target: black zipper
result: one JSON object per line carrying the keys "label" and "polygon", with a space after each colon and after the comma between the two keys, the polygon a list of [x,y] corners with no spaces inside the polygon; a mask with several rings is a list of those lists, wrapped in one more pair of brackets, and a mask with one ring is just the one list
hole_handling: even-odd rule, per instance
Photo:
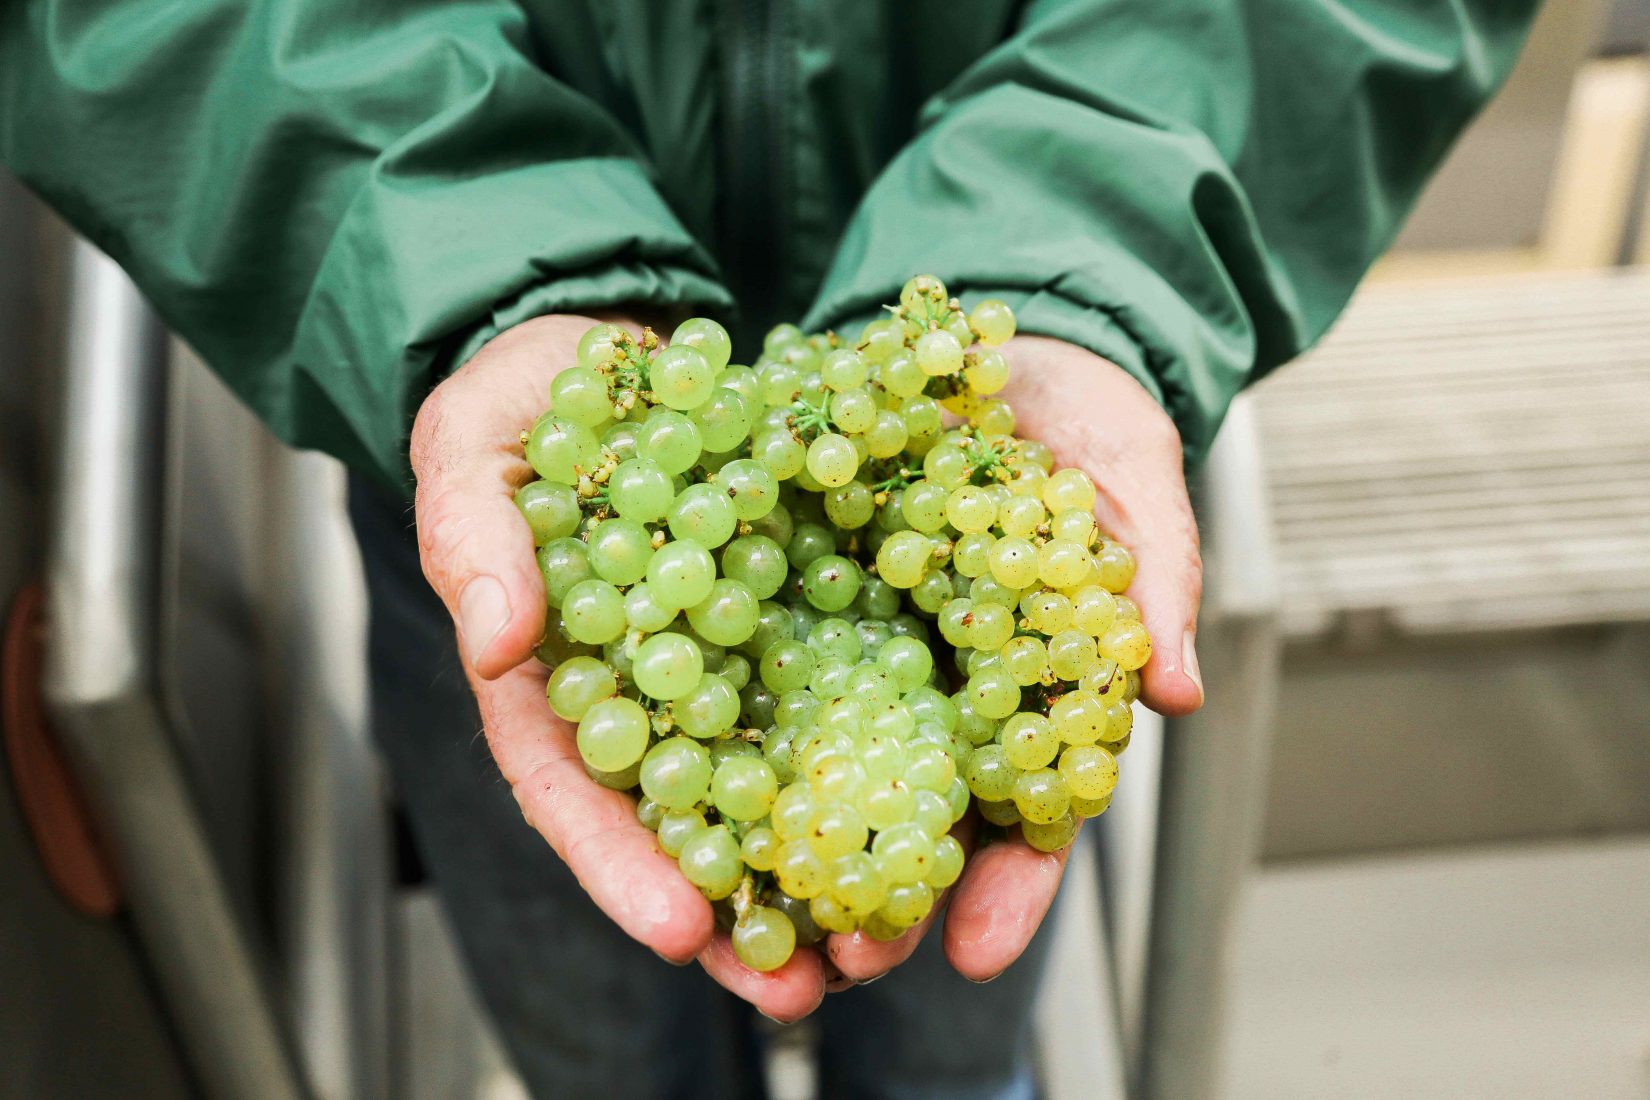
{"label": "black zipper", "polygon": [[785,312],[787,279],[784,264],[785,224],[783,201],[785,183],[784,156],[785,67],[782,0],[725,0],[721,5],[725,31],[723,53],[724,90],[719,217],[720,253],[729,287],[740,307],[735,346],[746,347]]}

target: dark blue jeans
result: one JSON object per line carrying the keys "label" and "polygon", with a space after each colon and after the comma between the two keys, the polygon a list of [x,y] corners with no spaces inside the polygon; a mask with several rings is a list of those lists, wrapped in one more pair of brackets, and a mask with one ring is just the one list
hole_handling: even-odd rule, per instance
{"label": "dark blue jeans", "polygon": [[[351,514],[365,564],[371,607],[370,649],[374,726],[417,850],[442,899],[478,990],[520,1072],[537,1098],[757,1098],[763,1093],[751,1010],[694,967],[673,968],[627,937],[598,910],[546,843],[526,823],[487,751],[446,612],[421,575],[410,509],[361,481],[351,488]],[[974,985],[951,971],[933,934],[908,962],[878,982],[828,997],[817,1014],[824,1096],[899,1100],[1019,1100],[1033,1096],[1029,1057],[1029,1017],[1048,937],[1041,935],[1015,967],[990,984]]]}

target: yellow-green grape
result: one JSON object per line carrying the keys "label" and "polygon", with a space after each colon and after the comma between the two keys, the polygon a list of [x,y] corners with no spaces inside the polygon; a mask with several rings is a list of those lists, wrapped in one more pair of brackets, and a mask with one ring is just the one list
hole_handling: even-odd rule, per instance
{"label": "yellow-green grape", "polygon": [[948,835],[937,837],[934,846],[934,852],[929,872],[925,882],[936,891],[945,889],[954,884],[960,877],[965,861],[965,853],[959,841]]}
{"label": "yellow-green grape", "polygon": [[778,782],[772,768],[759,757],[735,756],[723,761],[713,774],[711,789],[711,801],[723,818],[739,821],[755,821],[769,814],[777,794]]}
{"label": "yellow-green grape", "polygon": [[1135,574],[1135,561],[1131,552],[1119,544],[1108,541],[1095,556],[1095,562],[1098,572],[1098,583],[1113,593],[1122,593],[1130,586]]}
{"label": "yellow-green grape", "polygon": [[933,307],[942,305],[948,297],[945,286],[937,277],[925,274],[916,276],[905,283],[900,292],[899,300],[902,310],[908,315],[929,311]]}
{"label": "yellow-green grape", "polygon": [[1100,655],[1117,663],[1119,667],[1127,671],[1133,671],[1144,666],[1151,654],[1151,641],[1145,627],[1137,621],[1119,621],[1110,626],[1099,640]]}
{"label": "yellow-green grape", "polygon": [[1028,845],[1041,852],[1050,853],[1056,852],[1068,846],[1075,838],[1078,818],[1069,811],[1060,818],[1050,823],[1038,823],[1027,820],[1021,823],[1021,832]]}
{"label": "yellow-green grape", "polygon": [[985,744],[973,753],[964,769],[964,778],[975,797],[986,802],[1000,802],[1011,798],[1018,772],[1008,761],[1001,745]]}
{"label": "yellow-green grape", "polygon": [[1020,610],[1032,628],[1046,635],[1054,635],[1073,626],[1073,602],[1062,594],[1047,590],[1029,592],[1021,601]]}
{"label": "yellow-green grape", "polygon": [[995,348],[1005,343],[1015,334],[1016,322],[1010,306],[998,299],[984,299],[976,304],[968,316],[969,326],[982,344]]}
{"label": "yellow-green grape", "polygon": [[1094,665],[1098,658],[1095,639],[1079,630],[1069,629],[1060,632],[1049,639],[1048,648],[1051,668],[1055,676],[1063,680],[1075,681]]}
{"label": "yellow-green grape", "polygon": [[956,338],[960,346],[966,349],[974,343],[974,335],[968,324],[966,315],[959,309],[951,309],[945,315],[940,327]]}
{"label": "yellow-green grape", "polygon": [[715,900],[729,896],[739,884],[742,872],[739,843],[725,824],[719,824],[705,829],[689,838],[684,844],[678,858],[680,868],[686,878],[709,898]]}
{"label": "yellow-green grape", "polygon": [[1005,535],[1028,540],[1046,518],[1046,511],[1040,500],[1033,497],[1015,496],[1010,493],[1000,506],[998,518]]}
{"label": "yellow-green grape", "polygon": [[649,374],[654,394],[663,405],[678,411],[692,410],[703,404],[711,395],[715,387],[716,371],[705,354],[698,349],[687,345],[673,345],[658,352],[652,359]]}
{"label": "yellow-green grape", "polygon": [[605,773],[621,771],[643,759],[651,727],[647,712],[635,701],[620,696],[599,701],[589,706],[580,722],[576,737],[576,744],[585,763]]}
{"label": "yellow-green grape", "polygon": [[685,472],[697,463],[703,450],[703,443],[699,427],[687,415],[660,407],[654,410],[640,428],[637,435],[638,454],[660,465],[668,474],[675,475]]}
{"label": "yellow-green grape", "polygon": [[1001,649],[1002,665],[1017,685],[1025,687],[1044,681],[1051,673],[1045,645],[1040,639],[1023,635],[1009,640]]}
{"label": "yellow-green grape", "polygon": [[738,520],[747,523],[761,519],[777,505],[779,488],[777,476],[760,462],[750,459],[735,459],[726,463],[714,476],[715,483],[731,503]]}
{"label": "yellow-green grape", "polygon": [[594,470],[601,462],[601,446],[591,429],[559,416],[547,413],[532,425],[525,447],[525,457],[540,478],[556,484],[571,486],[577,483],[579,475]]}
{"label": "yellow-green grape", "polygon": [[762,431],[753,439],[752,456],[772,472],[775,477],[784,480],[794,478],[805,469],[807,448],[789,428],[775,428]]}
{"label": "yellow-green grape", "polygon": [[926,883],[916,882],[896,885],[888,890],[887,899],[874,915],[895,928],[910,928],[921,922],[932,910],[934,898],[933,891]]}
{"label": "yellow-green grape", "polygon": [[869,430],[876,420],[878,410],[870,394],[863,389],[855,388],[836,393],[830,400],[830,412],[833,423],[845,433],[858,434]]}
{"label": "yellow-green grape", "polygon": [[654,554],[647,567],[647,580],[653,599],[662,607],[678,610],[695,605],[710,595],[715,579],[715,563],[708,550],[696,541],[679,541],[667,544]]}
{"label": "yellow-green grape", "polygon": [[927,383],[928,377],[917,364],[915,356],[903,348],[892,353],[879,370],[878,379],[891,395],[902,398],[913,398],[922,393]]}
{"label": "yellow-green grape", "polygon": [[1006,827],[1019,823],[1022,819],[1018,810],[1010,797],[1006,796],[1001,801],[981,801],[976,804],[982,818],[994,825]]}
{"label": "yellow-green grape", "polygon": [[1043,583],[1053,588],[1064,588],[1081,583],[1088,573],[1091,561],[1089,551],[1077,543],[1059,539],[1052,539],[1038,549],[1038,574]]}
{"label": "yellow-green grape", "polygon": [[881,364],[904,346],[904,334],[897,319],[883,317],[871,321],[863,328],[860,339],[860,350],[864,359],[873,364]]}
{"label": "yellow-green grape", "polygon": [[843,485],[852,479],[859,466],[859,457],[851,442],[842,436],[825,432],[809,445],[806,462],[806,469],[822,486],[831,487]]}
{"label": "yellow-green grape", "polygon": [[945,507],[945,516],[958,531],[967,534],[987,531],[997,520],[997,506],[992,496],[983,489],[972,486],[964,486],[951,492]]}
{"label": "yellow-green grape", "polygon": [[1052,538],[1061,539],[1077,543],[1085,548],[1091,547],[1098,532],[1092,513],[1085,509],[1067,509],[1056,513],[1049,521],[1049,533]]}
{"label": "yellow-green grape", "polygon": [[985,398],[971,417],[981,434],[988,438],[1011,436],[1016,426],[1016,418],[1012,408],[1008,403],[996,398]]}
{"label": "yellow-green grape", "polygon": [[668,809],[677,810],[689,809],[706,799],[712,776],[712,769],[708,752],[704,746],[686,737],[678,736],[668,738],[654,745],[642,759],[641,786],[647,796]]}
{"label": "yellow-green grape", "polygon": [[819,893],[808,902],[810,915],[817,926],[826,932],[841,934],[851,933],[857,928],[858,920],[854,913],[829,893]]}
{"label": "yellow-green grape", "polygon": [[1091,745],[1102,738],[1108,729],[1109,719],[1105,703],[1093,692],[1080,689],[1062,694],[1051,706],[1049,716],[1052,727],[1062,742],[1073,745]]}
{"label": "yellow-green grape", "polygon": [[858,389],[864,386],[868,377],[869,365],[859,352],[850,348],[839,348],[828,352],[823,358],[819,367],[822,384],[829,390],[839,393]]}
{"label": "yellow-green grape", "polygon": [[678,541],[691,540],[708,549],[719,547],[734,535],[739,519],[736,507],[726,489],[707,483],[688,485],[679,495],[669,511],[668,522],[672,537]]}
{"label": "yellow-green grape", "polygon": [[1048,717],[1033,713],[1018,713],[1005,720],[1001,732],[1002,744],[1007,761],[1014,767],[1022,771],[1029,771],[1047,766],[1053,762],[1062,742]]}
{"label": "yellow-green grape", "polygon": [[[746,367],[730,368],[718,381],[717,387],[706,402],[691,412],[691,418],[699,430],[704,450],[709,454],[727,453],[738,447],[750,434],[753,415],[758,399],[755,393],[756,380]],[[735,388],[735,382],[744,379],[743,388]],[[734,375],[735,368],[742,374]]]}
{"label": "yellow-green grape", "polygon": [[1127,674],[1118,669],[1115,662],[1102,657],[1082,678],[1079,683],[1079,687],[1094,693],[1107,701],[1120,697],[1124,678]]}
{"label": "yellow-green grape", "polygon": [[1060,756],[1058,770],[1065,781],[1072,796],[1092,800],[1108,798],[1116,786],[1119,773],[1115,757],[1106,749],[1097,745],[1076,745],[1066,749]]}
{"label": "yellow-green grape", "polygon": [[909,434],[904,421],[898,412],[888,409],[878,410],[872,425],[863,434],[868,453],[875,458],[887,458],[899,454],[905,447]]}
{"label": "yellow-green grape", "polygon": [[1108,704],[1105,709],[1107,726],[1100,739],[1112,747],[1114,752],[1121,751],[1114,746],[1129,737],[1132,730],[1133,720],[1132,700],[1119,699]]}
{"label": "yellow-green grape", "polygon": [[943,414],[937,402],[923,394],[903,399],[900,411],[910,436],[907,449],[914,455],[925,455],[943,431]]}
{"label": "yellow-green grape", "polygon": [[954,588],[949,575],[944,572],[930,572],[911,590],[913,604],[920,610],[930,614],[936,614],[954,595]]}
{"label": "yellow-green grape", "polygon": [[575,362],[580,367],[593,370],[616,361],[624,349],[633,343],[631,336],[621,326],[605,323],[592,326],[581,338],[575,350]]}
{"label": "yellow-green grape", "polygon": [[676,495],[670,476],[658,463],[646,458],[634,458],[622,462],[608,480],[609,502],[618,514],[640,523],[651,523],[662,519],[669,510]]}
{"label": "yellow-green grape", "polygon": [[938,793],[948,790],[956,774],[956,765],[948,751],[950,738],[946,738],[948,748],[943,748],[937,743],[917,743],[911,748],[906,780],[915,792],[927,791]]}
{"label": "yellow-green grape", "polygon": [[1091,800],[1073,796],[1071,806],[1073,816],[1080,820],[1098,816],[1107,810],[1111,802],[1111,796]]}
{"label": "yellow-green grape", "polygon": [[561,613],[563,625],[569,635],[577,641],[599,645],[613,640],[623,633],[625,625],[624,597],[616,587],[603,580],[592,578],[579,582],[570,589],[562,601]]}
{"label": "yellow-green grape", "polygon": [[617,689],[617,681],[613,669],[589,655],[569,658],[557,666],[548,681],[546,690],[549,704],[558,716],[570,721],[580,721],[595,703],[614,695]]}
{"label": "yellow-green grape", "polygon": [[990,533],[975,533],[961,536],[954,544],[952,556],[952,563],[957,572],[965,577],[976,578],[985,574],[990,570],[991,554],[997,540]]}
{"label": "yellow-green grape", "polygon": [[798,840],[805,835],[815,807],[811,794],[805,784],[791,784],[780,791],[770,811],[770,825],[782,841]]}
{"label": "yellow-green grape", "polygon": [[758,826],[746,833],[741,842],[740,853],[742,861],[754,871],[763,872],[771,871],[775,865],[779,849],[782,843],[778,836],[770,827]]}
{"label": "yellow-green grape", "polygon": [[825,888],[827,875],[825,863],[806,840],[787,840],[779,849],[774,873],[782,890],[793,897],[805,900],[818,896]]}
{"label": "yellow-green grape", "polygon": [[617,586],[627,587],[641,580],[655,552],[647,529],[632,519],[610,518],[594,525],[587,535],[588,555],[591,566],[601,579]]}
{"label": "yellow-green grape", "polygon": [[706,828],[704,816],[696,809],[691,808],[683,811],[667,811],[662,814],[657,831],[660,848],[673,858],[679,855],[686,841]]}
{"label": "yellow-green grape", "polygon": [[1139,606],[1129,597],[1125,595],[1115,596],[1116,617],[1118,621],[1140,621],[1142,617]]}
{"label": "yellow-green grape", "polygon": [[817,807],[804,838],[820,858],[828,862],[840,856],[863,849],[869,836],[867,826],[858,812],[852,806],[836,804]]}
{"label": "yellow-green grape", "polygon": [[752,906],[735,924],[731,934],[733,948],[739,961],[752,970],[760,972],[770,972],[779,968],[791,957],[797,941],[795,928],[785,914],[776,909],[764,906]]}
{"label": "yellow-green grape", "polygon": [[1050,511],[1056,513],[1069,509],[1092,510],[1096,495],[1093,481],[1081,470],[1071,466],[1055,472],[1049,476],[1042,490],[1043,501]]}
{"label": "yellow-green grape", "polygon": [[1000,649],[1014,634],[1014,615],[999,604],[974,601],[972,608],[971,621],[968,625],[968,642],[975,649],[993,653]]}
{"label": "yellow-green grape", "polygon": [[877,834],[872,843],[871,852],[874,867],[884,882],[890,885],[897,885],[925,880],[932,869],[935,852],[935,843],[932,837],[914,822],[896,825]]}
{"label": "yellow-green grape", "polygon": [[710,363],[713,369],[719,372],[727,366],[731,357],[732,346],[730,338],[724,327],[712,320],[701,317],[693,317],[682,322],[671,335],[669,342],[672,346],[685,345],[697,348]]}
{"label": "yellow-green grape", "polygon": [[914,482],[905,489],[901,496],[901,514],[912,530],[926,534],[938,531],[946,521],[950,491],[925,478]]}
{"label": "yellow-green grape", "polygon": [[991,574],[999,582],[1012,588],[1023,589],[1036,582],[1039,570],[1038,552],[1036,547],[1026,539],[1007,537],[997,540],[991,551],[990,564]]}
{"label": "yellow-green grape", "polygon": [[936,624],[943,639],[952,645],[961,647],[968,645],[968,632],[972,621],[973,601],[965,597],[953,600],[943,608],[937,617]]}
{"label": "yellow-green grape", "polygon": [[1024,495],[1037,497],[1041,501],[1042,489],[1047,480],[1047,475],[1038,467],[1022,463],[1013,466],[1014,475],[1008,486],[1015,495]]}
{"label": "yellow-green grape", "polygon": [[857,920],[851,919],[870,914],[879,908],[887,899],[887,888],[876,862],[868,852],[856,850],[842,855],[831,861],[828,867],[828,894],[850,917],[850,931]]}
{"label": "yellow-green grape", "polygon": [[1127,670],[1124,675],[1124,684],[1122,698],[1125,702],[1132,703],[1138,699],[1141,687],[1141,680],[1139,672],[1134,670]]}
{"label": "yellow-green grape", "polygon": [[1020,774],[1014,781],[1012,796],[1015,806],[1026,821],[1036,824],[1052,824],[1069,811],[1070,793],[1064,780],[1057,771],[1045,767]]}
{"label": "yellow-green grape", "polygon": [[963,346],[954,334],[941,329],[925,333],[917,340],[914,350],[917,365],[925,375],[932,377],[956,374],[963,367]]}
{"label": "yellow-green grape", "polygon": [[933,546],[925,536],[914,531],[902,531],[890,535],[878,550],[876,556],[877,571],[882,580],[896,588],[906,589],[913,588],[922,578],[933,556]]}
{"label": "yellow-green grape", "polygon": [[1112,624],[1117,616],[1116,598],[1104,588],[1097,585],[1080,588],[1072,599],[1072,625],[1077,629],[1096,638],[1100,637]]}
{"label": "yellow-green grape", "polygon": [[903,779],[896,778],[866,784],[858,800],[858,806],[865,824],[871,829],[880,831],[909,820],[914,809],[914,794]]}
{"label": "yellow-green grape", "polygon": [[535,546],[542,546],[555,539],[570,536],[575,532],[582,517],[576,492],[572,487],[540,480],[531,482],[517,491],[514,500],[532,532]]}
{"label": "yellow-green grape", "polygon": [[1010,371],[1007,361],[1001,353],[989,348],[971,352],[965,357],[964,378],[969,387],[977,394],[986,395],[997,393],[1007,385]]}

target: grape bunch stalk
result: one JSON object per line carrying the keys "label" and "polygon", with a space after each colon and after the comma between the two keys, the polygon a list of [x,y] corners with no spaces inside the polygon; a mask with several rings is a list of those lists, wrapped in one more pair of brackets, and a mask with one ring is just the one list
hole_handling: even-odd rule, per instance
{"label": "grape bunch stalk", "polygon": [[1009,306],[986,299],[967,312],[936,277],[918,276],[854,344],[784,324],[770,331],[753,366],[732,365],[729,334],[708,318],[684,321],[664,344],[653,332],[597,324],[579,341],[575,364],[554,377],[548,410],[521,437],[537,478],[515,495],[533,535],[551,614],[536,656],[552,670],[546,691],[553,711],[572,723],[585,768],[599,784],[637,794],[637,814],[715,907],[743,965],[766,972],[833,931],[889,940],[922,921],[963,870],[966,852],[952,832],[972,806],[994,828],[1018,828],[1031,847],[1052,852],[1070,843],[1081,820],[1104,812],[1111,798],[1151,642],[1127,590],[1135,561],[1095,524],[1095,485],[1077,468],[1056,469],[1046,445],[1014,436],[1015,413],[999,396],[1011,374],[1000,348],[1016,331]]}

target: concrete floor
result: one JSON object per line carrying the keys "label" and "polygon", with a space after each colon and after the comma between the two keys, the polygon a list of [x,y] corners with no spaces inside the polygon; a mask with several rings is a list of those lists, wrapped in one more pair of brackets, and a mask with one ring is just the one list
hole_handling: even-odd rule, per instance
{"label": "concrete floor", "polygon": [[1272,866],[1257,873],[1242,910],[1233,955],[1231,1015],[1222,1097],[1226,1100],[1387,1100],[1398,1096],[1416,1100],[1643,1100],[1650,1095],[1650,837],[1510,846]]}

